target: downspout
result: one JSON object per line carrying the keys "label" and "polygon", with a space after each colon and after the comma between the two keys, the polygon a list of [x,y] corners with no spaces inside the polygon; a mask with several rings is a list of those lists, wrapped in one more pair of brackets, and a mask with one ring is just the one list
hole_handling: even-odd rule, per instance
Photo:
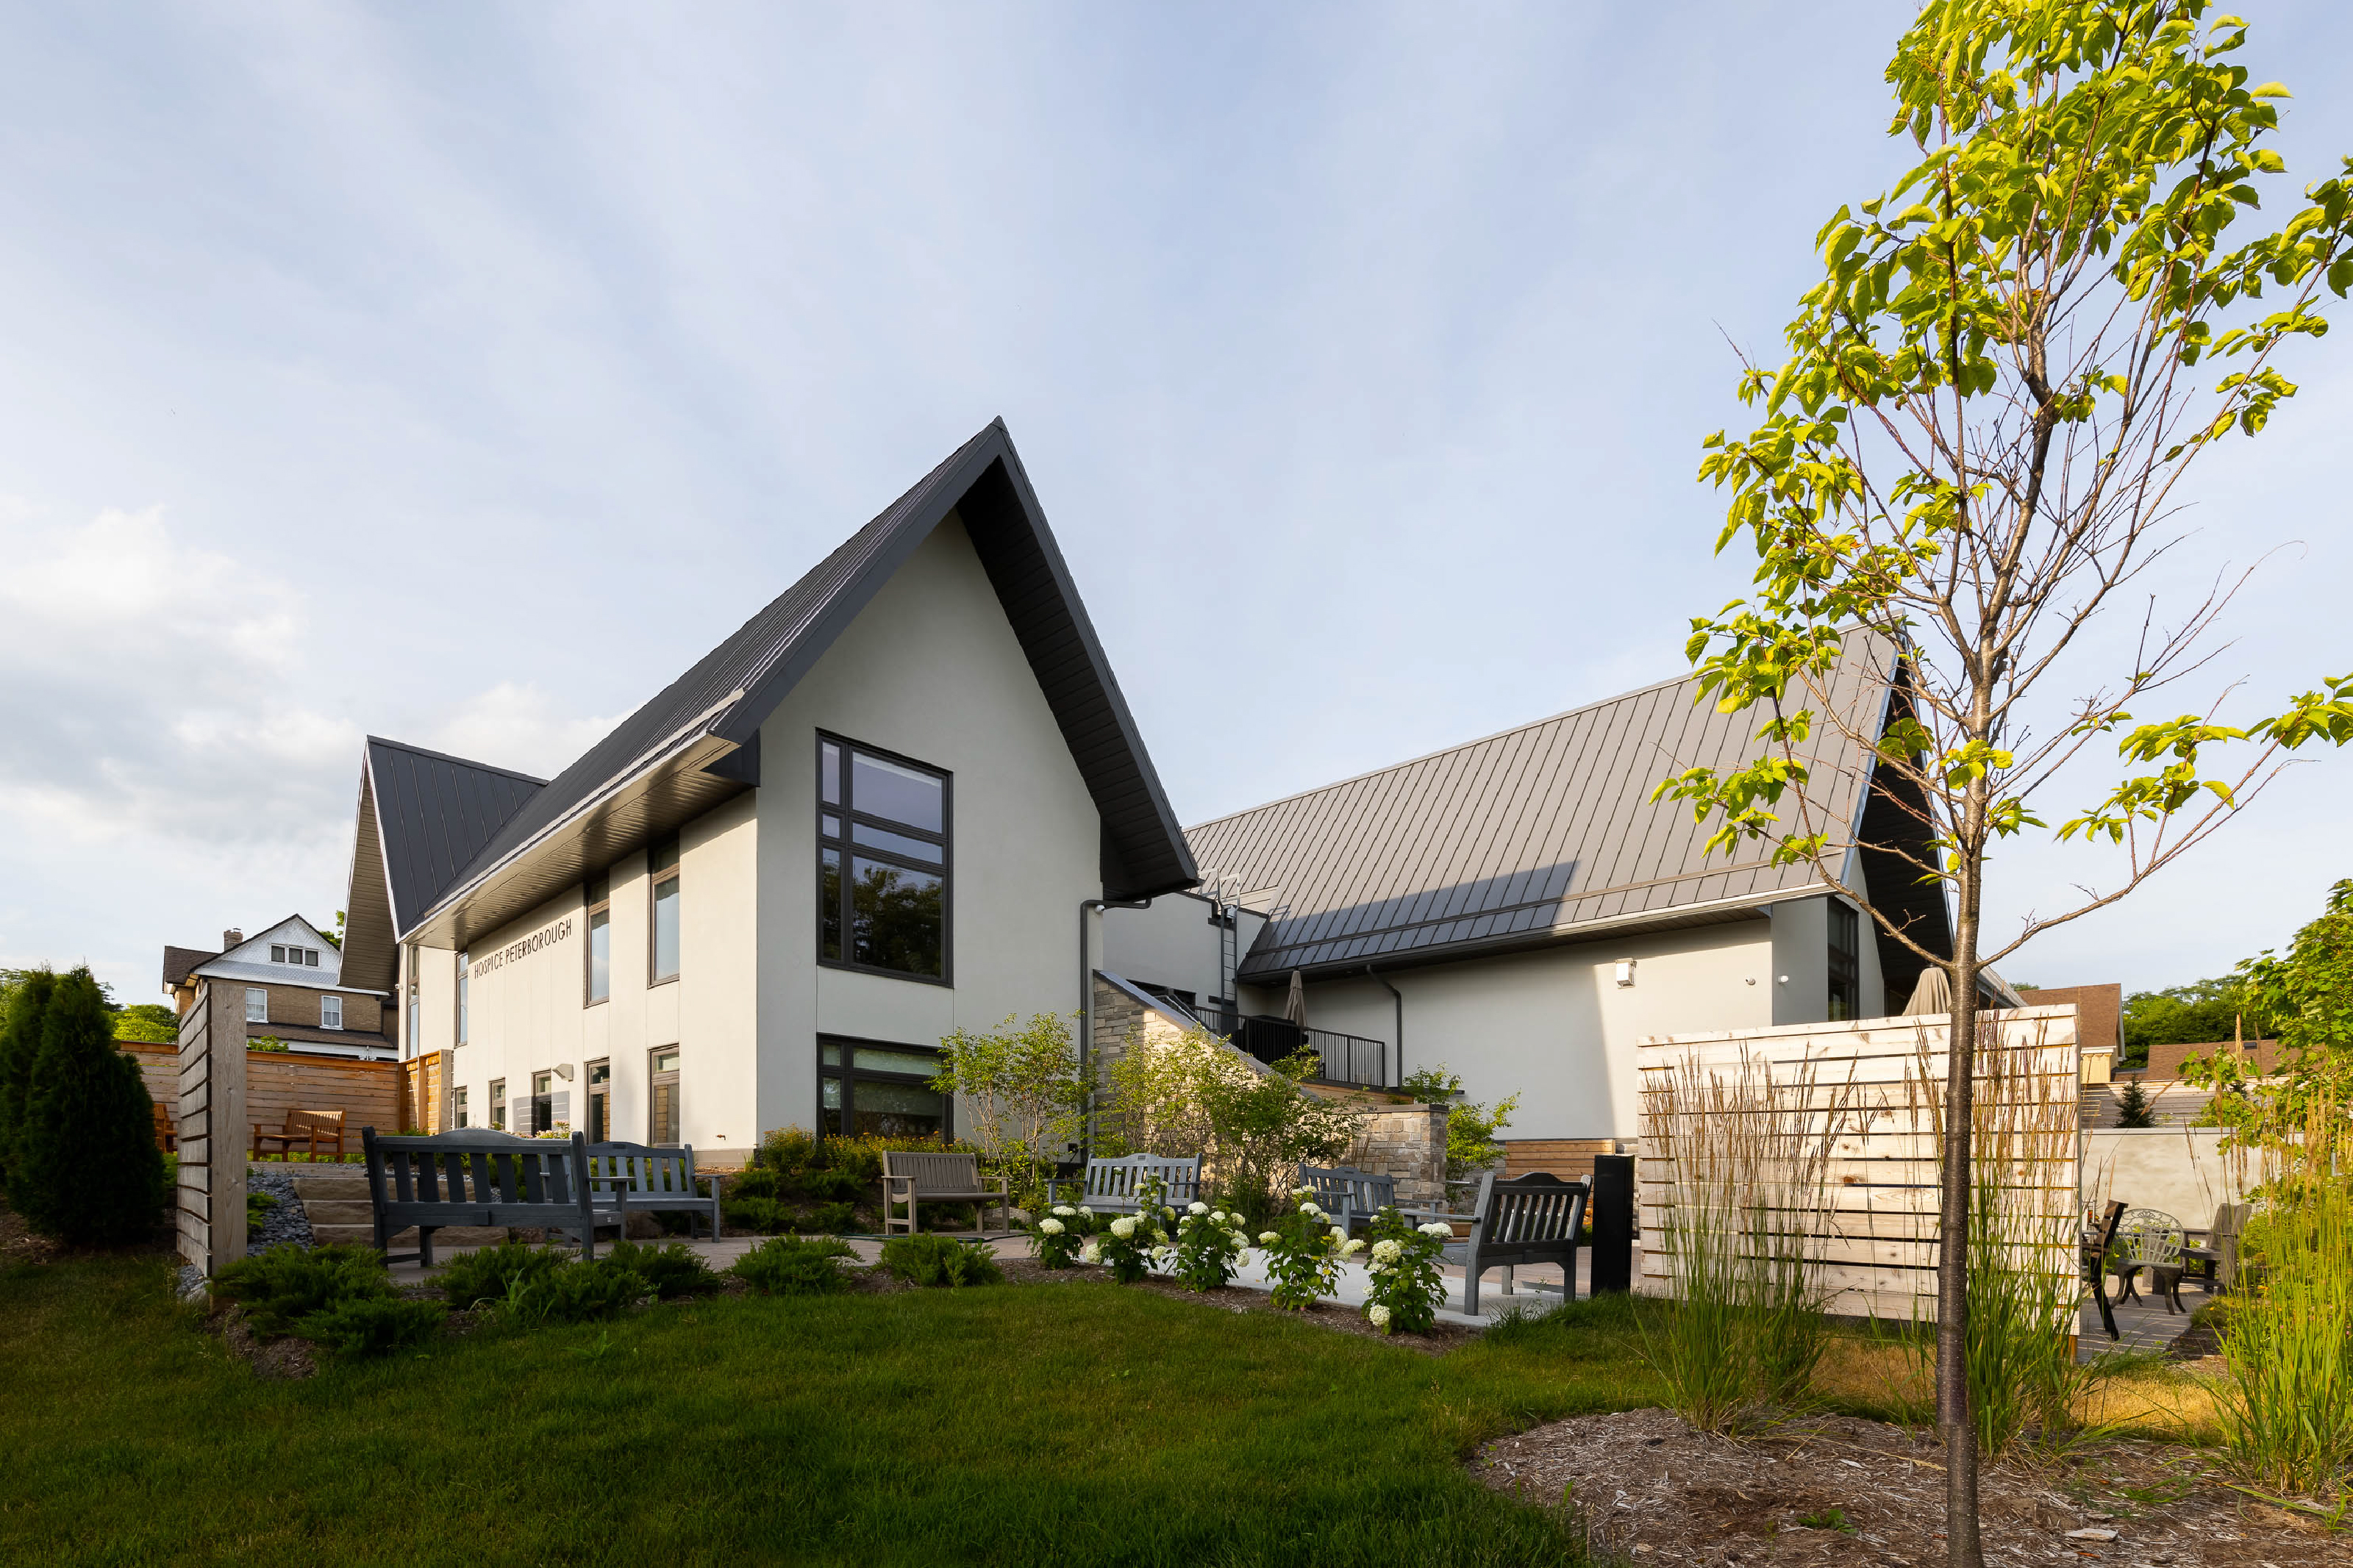
{"label": "downspout", "polygon": [[1391,1087],[1402,1081],[1404,1051],[1403,1017],[1403,999],[1400,992],[1384,976],[1368,964],[1364,973],[1376,980],[1392,994],[1395,1018],[1394,1028],[1397,1053],[1394,1071],[1390,1074]]}
{"label": "downspout", "polygon": [[[1078,943],[1080,1001],[1079,1070],[1082,1082],[1089,1082],[1093,1026],[1092,988],[1092,968],[1091,964],[1088,918],[1092,911],[1114,909],[1144,910],[1150,907],[1152,900],[1127,901],[1098,898],[1081,900],[1079,908],[1079,940]],[[1091,1085],[1082,1129],[1081,1155],[1082,1159],[1091,1154],[1094,1118],[1094,1095]]]}

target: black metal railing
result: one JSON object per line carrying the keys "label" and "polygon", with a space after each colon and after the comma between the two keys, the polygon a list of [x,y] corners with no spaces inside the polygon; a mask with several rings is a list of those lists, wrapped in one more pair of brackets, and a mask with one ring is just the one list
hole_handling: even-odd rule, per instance
{"label": "black metal railing", "polygon": [[1237,1010],[1209,1001],[1193,1009],[1208,1029],[1228,1038],[1236,1047],[1257,1060],[1271,1065],[1312,1048],[1320,1062],[1319,1080],[1341,1084],[1388,1087],[1387,1041],[1301,1026],[1277,1016],[1240,1015]]}

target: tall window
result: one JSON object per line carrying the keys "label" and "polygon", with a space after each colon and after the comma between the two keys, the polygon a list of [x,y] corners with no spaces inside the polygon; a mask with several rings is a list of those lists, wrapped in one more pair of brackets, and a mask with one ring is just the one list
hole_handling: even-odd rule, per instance
{"label": "tall window", "polygon": [[650,955],[650,983],[659,983],[677,978],[680,972],[680,910],[679,840],[675,835],[656,843],[650,850],[649,866],[651,887]]}
{"label": "tall window", "polygon": [[246,991],[246,1021],[249,1023],[268,1023],[268,994],[266,989],[248,987]]}
{"label": "tall window", "polygon": [[1833,898],[1828,904],[1828,1017],[1833,1021],[1852,1019],[1861,1016],[1860,944],[1860,924],[1858,913],[1853,908]]}
{"label": "tall window", "polygon": [[470,1127],[469,1111],[468,1086],[459,1085],[454,1089],[454,1106],[455,1126],[460,1130]]}
{"label": "tall window", "polygon": [[939,1053],[927,1048],[821,1037],[819,1040],[819,1128],[825,1134],[903,1136],[952,1135],[952,1110],[948,1098],[931,1089],[929,1080],[939,1072]]}
{"label": "tall window", "polygon": [[456,1044],[461,1046],[468,1042],[468,999],[470,977],[470,954],[462,952],[457,955],[455,991],[455,1017],[454,1038]]}
{"label": "tall window", "polygon": [[551,1071],[534,1074],[532,1079],[531,1124],[522,1130],[529,1134],[553,1131],[558,1119],[554,1089],[554,1074]]}
{"label": "tall window", "polygon": [[590,1143],[605,1142],[610,1140],[609,1100],[610,1070],[608,1061],[596,1061],[586,1064],[587,1126],[586,1131]]}
{"label": "tall window", "polygon": [[680,1142],[680,1051],[676,1046],[660,1047],[650,1053],[648,1143],[657,1145]]}
{"label": "tall window", "polygon": [[819,959],[828,963],[944,982],[948,973],[949,780],[946,774],[850,743],[819,737],[818,841]]}
{"label": "tall window", "polygon": [[320,1026],[323,1029],[339,1030],[343,1027],[343,998],[337,995],[322,995]]}
{"label": "tall window", "polygon": [[609,876],[601,874],[588,881],[586,888],[587,938],[586,953],[586,1000],[590,1005],[606,1001],[610,994]]}
{"label": "tall window", "polygon": [[505,1079],[491,1080],[489,1086],[489,1110],[491,1130],[506,1131],[509,1126]]}

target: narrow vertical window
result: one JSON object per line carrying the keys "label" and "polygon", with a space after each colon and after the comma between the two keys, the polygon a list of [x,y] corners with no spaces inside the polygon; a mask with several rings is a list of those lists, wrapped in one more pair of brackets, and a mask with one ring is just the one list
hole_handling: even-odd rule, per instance
{"label": "narrow vertical window", "polygon": [[586,884],[587,938],[586,952],[586,1000],[591,1005],[606,1001],[610,994],[609,877],[602,874]]}
{"label": "narrow vertical window", "polygon": [[489,1102],[490,1128],[494,1131],[507,1131],[509,1127],[505,1079],[497,1079],[489,1084]]}
{"label": "narrow vertical window", "polygon": [[470,1127],[469,1113],[469,1087],[460,1085],[454,1089],[454,1106],[455,1126],[460,1130]]}
{"label": "narrow vertical window", "polygon": [[1860,1016],[1860,921],[1856,910],[1835,899],[1830,900],[1827,950],[1828,1017],[1831,1021],[1848,1020]]}
{"label": "narrow vertical window", "polygon": [[340,1030],[343,1027],[343,999],[337,995],[322,995],[320,1026],[322,1029]]}
{"label": "narrow vertical window", "polygon": [[554,1123],[553,1086],[554,1075],[552,1071],[534,1074],[532,1079],[532,1093],[530,1106],[530,1126],[522,1131],[532,1134],[552,1131]]}
{"label": "narrow vertical window", "polygon": [[843,742],[820,737],[818,751],[818,942],[820,961],[887,973],[944,981],[948,974],[949,778],[946,773]]}
{"label": "narrow vertical window", "polygon": [[246,1021],[249,1023],[268,1023],[268,993],[264,988],[248,987],[246,992]]}
{"label": "narrow vertical window", "polygon": [[470,954],[462,952],[457,954],[455,1022],[454,1040],[457,1045],[462,1046],[468,1043],[468,1007],[470,975]]}
{"label": "narrow vertical window", "polygon": [[608,1061],[596,1061],[586,1065],[587,1124],[586,1132],[590,1143],[601,1143],[610,1141],[609,1097],[610,1093],[610,1068]]}
{"label": "narrow vertical window", "polygon": [[650,982],[658,983],[677,978],[680,972],[680,905],[679,840],[673,836],[656,844],[649,854],[649,870],[651,882],[651,925]]}
{"label": "narrow vertical window", "polygon": [[657,1145],[680,1142],[680,1052],[677,1047],[666,1047],[651,1052],[649,1066],[649,1122],[648,1143]]}

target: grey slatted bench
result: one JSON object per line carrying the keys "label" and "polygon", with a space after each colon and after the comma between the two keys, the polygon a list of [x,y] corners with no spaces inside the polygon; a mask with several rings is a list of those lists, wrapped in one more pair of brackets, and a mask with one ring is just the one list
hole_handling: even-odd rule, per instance
{"label": "grey slatted bench", "polygon": [[1488,1268],[1504,1268],[1506,1294],[1512,1292],[1512,1268],[1525,1263],[1558,1262],[1564,1268],[1564,1298],[1573,1300],[1577,1291],[1576,1257],[1589,1194],[1589,1184],[1538,1173],[1501,1181],[1491,1171],[1481,1178],[1468,1237],[1445,1245],[1440,1254],[1445,1262],[1461,1264],[1466,1269],[1462,1311],[1477,1317],[1480,1278]]}
{"label": "grey slatted bench", "polygon": [[[1201,1157],[1173,1158],[1147,1155],[1134,1155],[1116,1159],[1089,1159],[1082,1180],[1075,1184],[1059,1180],[1049,1183],[1049,1203],[1071,1202],[1099,1214],[1134,1214],[1140,1208],[1139,1194],[1145,1177],[1156,1174],[1162,1183],[1162,1204],[1182,1209],[1198,1198]],[[1079,1191],[1066,1195],[1063,1188],[1075,1185]]]}
{"label": "grey slatted bench", "polygon": [[1352,1230],[1358,1220],[1369,1220],[1384,1208],[1397,1207],[1395,1177],[1354,1167],[1323,1167],[1303,1164],[1298,1169],[1298,1184],[1313,1189],[1313,1200],[1342,1227]]}
{"label": "grey slatted bench", "polygon": [[607,1142],[587,1146],[589,1182],[598,1207],[617,1209],[625,1219],[629,1213],[677,1212],[707,1221],[711,1240],[722,1238],[721,1198],[701,1195],[691,1146],[662,1147]]}
{"label": "grey slatted bench", "polygon": [[[902,1227],[912,1236],[918,1228],[918,1206],[921,1202],[976,1204],[984,1226],[987,1207],[998,1207],[1009,1227],[1010,1201],[1007,1183],[1002,1179],[984,1186],[976,1153],[885,1151],[882,1155],[883,1219],[885,1235]],[[904,1203],[907,1211],[903,1222],[891,1215],[894,1205]]]}
{"label": "grey slatted bench", "polygon": [[[575,1131],[567,1141],[522,1138],[504,1133],[468,1131],[428,1136],[379,1136],[372,1126],[362,1129],[375,1244],[390,1262],[414,1259],[430,1268],[434,1231],[444,1226],[530,1226],[562,1232],[577,1239],[584,1258],[594,1259],[594,1231],[621,1226],[619,1212],[596,1207],[589,1176],[585,1134]],[[413,1226],[418,1231],[418,1252],[394,1257],[389,1250],[392,1237]]]}

